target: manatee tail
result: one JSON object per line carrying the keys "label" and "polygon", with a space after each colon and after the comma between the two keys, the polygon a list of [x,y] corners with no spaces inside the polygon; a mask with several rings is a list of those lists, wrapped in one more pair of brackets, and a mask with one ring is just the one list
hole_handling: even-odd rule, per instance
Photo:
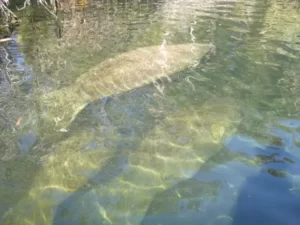
{"label": "manatee tail", "polygon": [[59,90],[51,92],[41,97],[40,101],[42,120],[46,124],[56,130],[60,130],[64,131],[70,124],[74,119],[77,114],[87,105],[77,93],[73,91],[71,87],[66,87],[68,88],[63,88]]}

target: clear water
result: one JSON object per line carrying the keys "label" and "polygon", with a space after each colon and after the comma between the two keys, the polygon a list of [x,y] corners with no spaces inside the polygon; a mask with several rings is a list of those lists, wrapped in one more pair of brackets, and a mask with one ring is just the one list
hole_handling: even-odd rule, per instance
{"label": "clear water", "polygon": [[[56,20],[42,8],[28,8],[17,13],[21,20],[13,41],[1,43],[0,108],[0,224],[9,225],[29,224],[34,225],[138,224],[143,225],[187,224],[282,225],[298,225],[300,220],[300,160],[299,77],[300,23],[299,2],[278,0],[266,1],[165,0],[161,1],[77,1],[75,9],[69,10],[68,2],[62,2],[65,12],[61,12]],[[42,96],[59,89],[72,86],[79,76],[98,64],[125,51],[153,45],[192,43],[213,43],[216,47],[215,53],[199,60],[198,65],[172,75],[172,82],[161,82],[159,86],[151,84],[92,102],[80,112],[65,132],[49,128],[43,123]]]}

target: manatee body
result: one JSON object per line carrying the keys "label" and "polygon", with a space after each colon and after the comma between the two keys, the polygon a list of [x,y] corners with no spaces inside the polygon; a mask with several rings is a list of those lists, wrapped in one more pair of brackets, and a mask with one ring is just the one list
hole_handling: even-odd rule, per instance
{"label": "manatee body", "polygon": [[55,122],[56,129],[65,128],[71,123],[76,116],[87,104],[103,97],[119,94],[157,81],[158,79],[167,78],[171,75],[188,67],[197,64],[202,57],[214,50],[213,44],[196,44],[184,44],[160,46],[152,46],[143,48],[139,48],[128,52],[122,53],[112,58],[108,59],[91,69],[76,80],[74,84],[43,96],[41,105],[44,106],[46,121],[50,120],[53,124]]}
{"label": "manatee body", "polygon": [[[220,151],[223,138],[234,133],[240,121],[238,105],[234,102],[224,98],[220,99],[214,98],[200,106],[195,106],[171,113],[166,118],[161,120],[161,123],[140,139],[141,143],[137,150],[128,149],[121,152],[108,146],[96,145],[90,146],[91,141],[101,144],[105,139],[95,140],[93,133],[82,130],[60,143],[52,154],[45,156],[43,168],[39,172],[27,196],[12,210],[5,217],[5,224],[23,224],[24,220],[31,224],[48,225],[60,225],[67,224],[80,225],[84,219],[86,224],[139,224],[143,216],[156,193],[164,191],[174,184],[193,176],[208,158]],[[116,142],[124,138],[112,131],[110,139]]]}

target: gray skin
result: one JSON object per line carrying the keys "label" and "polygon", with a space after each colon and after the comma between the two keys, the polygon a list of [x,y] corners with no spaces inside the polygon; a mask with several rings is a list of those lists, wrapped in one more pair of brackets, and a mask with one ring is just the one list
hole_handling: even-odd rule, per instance
{"label": "gray skin", "polygon": [[[79,78],[73,85],[51,93],[42,99],[42,104],[47,103],[52,111],[46,111],[46,119],[54,124],[55,115],[66,114],[62,121],[58,121],[55,130],[68,126],[80,111],[72,106],[77,106],[82,109],[89,103],[110,96],[114,97],[106,104],[105,109],[108,114],[107,120],[113,121],[113,124],[108,123],[105,118],[100,118],[101,122],[101,128],[106,129],[111,132],[102,132],[100,143],[108,143],[108,147],[96,146],[98,151],[91,151],[91,153],[100,153],[99,157],[93,156],[83,163],[84,155],[80,156],[82,147],[84,147],[91,138],[86,136],[81,132],[77,135],[72,132],[67,133],[72,139],[65,142],[59,142],[60,148],[56,149],[54,153],[60,159],[70,159],[75,157],[70,165],[74,164],[74,168],[81,168],[83,165],[90,166],[93,160],[94,164],[92,167],[96,166],[99,170],[87,177],[71,176],[60,178],[66,174],[70,175],[70,171],[74,171],[69,166],[65,167],[65,163],[59,162],[54,167],[61,166],[58,173],[52,173],[48,174],[41,171],[36,178],[39,187],[57,188],[54,181],[49,186],[49,180],[58,181],[63,181],[63,187],[71,180],[75,179],[71,186],[72,194],[63,201],[54,213],[53,224],[63,224],[60,208],[73,203],[74,200],[81,196],[82,192],[86,193],[99,184],[108,183],[128,169],[128,157],[133,150],[138,149],[139,143],[141,136],[147,135],[148,131],[152,129],[155,123],[150,123],[156,118],[152,118],[152,113],[147,112],[148,105],[141,106],[140,104],[148,104],[150,100],[143,96],[141,93],[148,92],[146,86],[157,79],[166,78],[170,75],[198,63],[202,57],[214,50],[214,45],[187,44],[185,45],[178,45],[166,46],[165,50],[167,54],[169,67],[166,67],[163,74],[161,65],[154,63],[163,59],[163,55],[161,55],[159,46],[138,49],[119,55],[114,58],[106,60]],[[17,210],[23,208],[21,203],[21,205],[6,215],[9,222],[10,215],[23,214]],[[130,117],[129,122],[114,118],[123,116]],[[45,163],[52,162],[52,156],[45,156]],[[125,111],[120,109],[122,105],[131,112],[127,115]],[[113,88],[118,81],[120,85],[119,89]],[[132,138],[129,131],[132,131],[136,133]],[[114,77],[114,84],[108,81]],[[57,181],[57,187],[60,187],[61,183]],[[59,176],[56,178],[50,179],[51,176]],[[46,130],[49,136],[51,130]],[[24,220],[20,217],[21,225]],[[59,126],[64,123],[67,126]],[[149,87],[151,93],[153,88]],[[124,147],[123,143],[129,145]],[[82,124],[86,127],[86,122]],[[31,193],[35,193],[35,188]],[[67,169],[66,173],[62,172]],[[43,188],[39,191],[43,192]],[[17,217],[14,221],[18,221]],[[54,143],[52,138],[51,143]],[[76,166],[78,162],[80,165]]]}
{"label": "gray skin", "polygon": [[128,52],[122,53],[99,64],[78,78],[74,84],[56,91],[49,93],[42,97],[41,104],[43,110],[44,120],[55,126],[54,130],[66,129],[75,118],[80,111],[85,108],[87,104],[104,97],[111,96],[123,93],[148,84],[153,83],[160,79],[166,78],[171,81],[169,76],[190,66],[197,64],[201,58],[209,53],[214,51],[215,47],[211,44],[179,44],[177,45],[155,46],[140,48]]}
{"label": "gray skin", "polygon": [[[235,132],[235,128],[239,121],[238,107],[234,102],[224,98],[220,99],[216,98],[211,99],[200,106],[194,105],[188,108],[169,113],[167,118],[160,120],[159,126],[152,127],[141,130],[142,124],[135,125],[139,118],[147,120],[147,112],[139,117],[139,113],[131,111],[133,113],[130,124],[122,122],[115,124],[113,111],[117,111],[116,116],[126,116],[126,113],[118,113],[117,107],[125,101],[131,109],[141,110],[144,106],[138,107],[134,102],[140,102],[136,96],[140,97],[143,90],[136,90],[134,95],[130,92],[120,96],[121,100],[113,99],[107,103],[108,116],[114,124],[106,126],[108,133],[104,132],[95,140],[94,133],[82,130],[59,143],[55,151],[44,158],[44,167],[38,172],[27,197],[23,198],[13,210],[6,214],[5,224],[23,224],[25,220],[33,224],[46,225],[71,225],[94,224],[110,224],[105,221],[107,216],[112,222],[111,224],[124,224],[124,212],[128,211],[126,202],[131,202],[137,206],[129,209],[135,215],[141,217],[157,191],[161,192],[173,182],[179,182],[198,170],[199,166],[203,164],[210,156],[216,154],[219,150],[223,137]],[[124,132],[115,132],[121,127],[140,133],[134,135]],[[121,197],[120,201],[112,202],[109,207],[107,201]],[[121,142],[129,143],[128,147],[116,144]],[[140,224],[136,222],[130,222],[135,219],[131,216],[129,224]],[[95,145],[86,148],[92,139]],[[102,211],[95,211],[100,204]],[[87,215],[85,223],[81,219]],[[113,145],[101,145],[109,142]],[[111,211],[110,206],[116,208]],[[151,125],[146,122],[146,127]]]}

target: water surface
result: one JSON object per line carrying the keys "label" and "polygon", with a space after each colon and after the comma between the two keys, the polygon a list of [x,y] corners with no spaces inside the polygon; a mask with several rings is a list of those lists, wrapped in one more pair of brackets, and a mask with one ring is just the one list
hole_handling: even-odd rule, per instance
{"label": "water surface", "polygon": [[[75,2],[76,8],[69,10],[68,1],[62,2],[63,6],[56,19],[42,8],[28,8],[18,12],[21,22],[11,41],[0,45],[1,69],[0,82],[0,223],[45,225],[124,224],[158,225],[167,224],[219,224],[250,225],[255,224],[298,225],[300,208],[299,145],[299,56],[300,30],[299,3],[295,1],[225,1],[168,0],[154,1],[94,1]],[[45,125],[41,96],[64,87],[71,86],[79,76],[101,62],[122,52],[152,45],[194,43],[212,43],[216,48],[215,54],[211,54],[182,71],[172,75],[172,82],[162,81],[92,102],[82,110],[67,130],[56,130]]]}

